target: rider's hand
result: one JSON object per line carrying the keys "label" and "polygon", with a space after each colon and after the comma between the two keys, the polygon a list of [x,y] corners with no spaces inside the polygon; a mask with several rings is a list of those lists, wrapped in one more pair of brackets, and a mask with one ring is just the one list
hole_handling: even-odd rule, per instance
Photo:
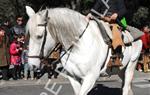
{"label": "rider's hand", "polygon": [[118,14],[117,13],[113,13],[110,18],[112,20],[116,20],[118,16]]}
{"label": "rider's hand", "polygon": [[106,16],[100,18],[103,19],[101,20],[108,22],[112,21],[111,20],[111,18]]}

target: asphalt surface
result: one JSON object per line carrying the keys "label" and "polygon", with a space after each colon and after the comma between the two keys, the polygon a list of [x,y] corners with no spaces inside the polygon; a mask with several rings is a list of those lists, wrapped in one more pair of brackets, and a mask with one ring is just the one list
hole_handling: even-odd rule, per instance
{"label": "asphalt surface", "polygon": [[[49,80],[45,77],[47,77],[46,74],[44,78],[43,76],[40,80],[21,80],[13,81],[15,80],[5,81],[0,81],[0,95],[74,95],[73,90],[68,79],[64,78],[65,77],[60,76],[56,79],[53,79]],[[116,76],[113,76],[109,78],[107,77],[103,77],[101,78],[97,81],[95,86],[89,94],[90,95],[121,95],[121,83],[120,79]],[[132,81],[132,86],[134,94],[135,95],[150,95],[150,73],[144,73],[138,72],[136,71],[133,82]]]}

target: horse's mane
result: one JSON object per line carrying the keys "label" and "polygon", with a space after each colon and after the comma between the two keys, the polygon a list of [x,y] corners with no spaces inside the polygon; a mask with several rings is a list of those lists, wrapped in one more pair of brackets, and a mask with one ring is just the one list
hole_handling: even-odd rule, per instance
{"label": "horse's mane", "polygon": [[[80,36],[86,27],[87,23],[87,20],[86,22],[85,17],[79,13],[75,11],[65,8],[56,8],[52,9],[48,9],[48,14],[49,12],[48,17],[49,17],[48,26],[49,31],[53,38],[54,36],[56,40],[57,39],[66,47],[64,48],[68,48],[72,43],[72,41],[76,41],[77,38],[78,40],[79,34]],[[46,11],[47,10],[43,10],[43,11],[40,12],[42,13]]]}

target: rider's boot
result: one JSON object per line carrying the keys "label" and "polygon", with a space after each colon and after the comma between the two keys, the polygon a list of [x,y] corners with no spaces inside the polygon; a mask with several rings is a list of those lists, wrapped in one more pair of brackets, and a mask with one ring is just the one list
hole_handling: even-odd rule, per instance
{"label": "rider's boot", "polygon": [[123,57],[122,50],[122,46],[120,45],[114,50],[113,54],[114,62],[115,63],[111,65],[113,66],[122,66],[121,59]]}
{"label": "rider's boot", "polygon": [[120,27],[116,24],[111,24],[112,28],[113,37],[112,42],[113,53],[112,58],[114,59],[114,63],[113,61],[114,65],[113,63],[112,66],[122,66],[120,59],[120,57],[121,59],[123,54],[122,53],[122,46],[124,46],[123,40],[122,39]]}

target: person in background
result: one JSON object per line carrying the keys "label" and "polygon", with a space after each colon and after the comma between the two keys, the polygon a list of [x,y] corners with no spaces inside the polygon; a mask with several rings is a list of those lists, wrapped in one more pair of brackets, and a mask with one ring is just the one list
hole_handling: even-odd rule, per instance
{"label": "person in background", "polygon": [[22,62],[22,63],[24,66],[24,80],[27,80],[29,76],[28,75],[28,71],[30,71],[30,74],[31,80],[34,80],[34,69],[31,67],[30,66],[28,63],[28,46],[26,46],[23,51],[21,56]]}
{"label": "person in background", "polygon": [[3,23],[4,30],[6,31],[6,34],[9,38],[9,46],[13,40],[13,35],[10,29],[11,25],[9,20],[7,19],[5,19]]}
{"label": "person in background", "polygon": [[62,45],[59,44],[56,48],[56,50],[54,50],[47,60],[42,61],[41,65],[42,63],[40,75],[39,74],[38,78],[42,77],[45,73],[48,73],[48,78],[51,79],[54,74],[54,78],[57,78],[59,74],[58,73],[56,70],[57,64],[59,64],[59,60],[56,60],[60,58],[60,53],[62,49]]}
{"label": "person in background", "polygon": [[23,35],[21,34],[25,35],[25,30],[23,20],[23,16],[20,16],[20,15],[16,17],[16,25],[14,25],[11,29],[11,33],[13,34],[13,38],[15,35]]}
{"label": "person in background", "polygon": [[142,49],[146,52],[148,52],[150,47],[149,45],[150,43],[149,32],[150,34],[150,29],[148,25],[145,25],[142,29],[142,30],[144,33],[144,34],[141,38],[141,39],[143,43],[143,48]]}
{"label": "person in background", "polygon": [[4,29],[1,25],[0,27],[0,68],[2,75],[3,80],[8,80],[8,76],[9,62],[9,57],[8,46],[9,42],[8,44],[8,38]]}
{"label": "person in background", "polygon": [[[143,26],[142,30],[144,33],[144,34],[141,38],[141,39],[143,43],[142,51],[143,57],[143,66],[144,72],[150,71],[150,69],[148,67],[149,64],[147,64],[149,61],[149,56],[150,50],[149,52],[150,46],[149,47],[150,42],[149,33],[150,33],[150,29],[148,25],[149,24],[147,24]],[[138,71],[143,71],[142,68],[142,64],[138,64],[137,67]]]}
{"label": "person in background", "polygon": [[20,47],[19,43],[18,45],[18,41],[20,38],[16,36],[15,37],[15,38],[11,44],[9,49],[10,53],[10,60],[11,64],[13,67],[12,73],[13,77],[14,80],[21,79],[21,57],[22,47]]}

